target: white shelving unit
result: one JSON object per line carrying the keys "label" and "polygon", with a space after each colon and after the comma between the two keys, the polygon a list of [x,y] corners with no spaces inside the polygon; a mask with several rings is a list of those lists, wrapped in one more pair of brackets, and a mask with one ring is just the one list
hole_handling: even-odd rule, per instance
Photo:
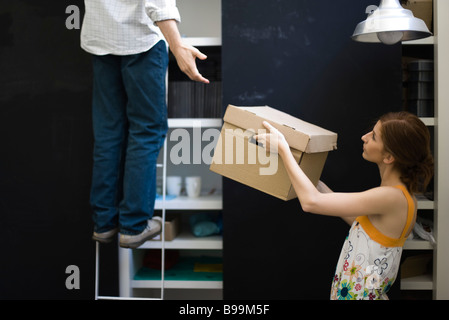
{"label": "white shelving unit", "polygon": [[449,56],[449,1],[445,0],[434,0],[434,29],[435,35],[434,46],[435,62],[437,67],[435,74],[435,104],[436,108],[435,121],[435,154],[436,162],[435,175],[436,179],[435,184],[435,211],[434,215],[435,237],[437,245],[434,251],[433,292],[434,299],[449,299],[449,277],[448,273],[449,267],[449,188],[449,84],[449,61],[447,57]]}
{"label": "white shelving unit", "polygon": [[[198,289],[205,290],[208,299],[220,298],[223,285],[221,281],[214,280],[210,281],[206,280],[195,281],[185,280],[168,280],[164,278],[168,270],[164,271],[165,253],[169,250],[180,250],[180,257],[184,251],[188,256],[202,253],[220,255],[223,247],[222,235],[216,235],[205,237],[195,237],[188,228],[184,228],[172,241],[165,241],[164,233],[159,240],[148,241],[136,249],[127,249],[119,248],[119,284],[121,297],[137,297],[159,299],[166,299],[168,292],[172,294],[180,290],[190,290],[188,294],[189,299],[193,299]],[[196,128],[215,128],[219,131],[222,125],[222,119],[193,118],[172,118],[168,120],[169,132],[160,156],[162,159],[158,165],[158,176],[162,176],[162,196],[157,199],[155,205],[155,210],[161,211],[164,221],[168,211],[176,211],[177,217],[187,215],[192,212],[208,210],[214,211],[221,210],[223,206],[221,192],[221,177],[216,175],[220,185],[217,191],[212,194],[206,192],[197,198],[190,198],[184,195],[173,198],[166,196],[166,176],[172,174],[172,170],[176,171],[178,175],[188,176],[201,170],[202,180],[208,179],[215,174],[208,170],[208,165],[203,163],[199,165],[179,164],[183,169],[175,168],[170,162],[169,152],[170,144],[169,137],[171,130],[181,128],[192,130]],[[209,46],[221,46],[221,0],[178,0],[177,5],[180,11],[182,21],[178,26],[184,42],[196,47]],[[160,280],[143,280],[135,277],[137,273],[142,267],[145,254],[149,249],[156,249],[161,250],[161,265]],[[179,298],[186,297],[180,293]],[[209,173],[204,173],[205,169]]]}
{"label": "white shelving unit", "polygon": [[185,43],[190,44],[190,45],[199,47],[202,46],[221,46],[222,42],[220,37],[193,37],[191,38],[184,38],[185,42]]}
{"label": "white shelving unit", "polygon": [[[407,240],[404,245],[403,249],[406,250],[432,250],[434,249],[432,245],[429,241],[412,239],[413,240]],[[418,210],[433,210],[434,208],[434,201],[429,200],[424,198],[425,197],[418,197]],[[432,281],[431,278],[430,281]]]}
{"label": "white shelving unit", "polygon": [[418,209],[425,210],[433,210],[434,220],[434,235],[436,242],[435,247],[427,241],[421,240],[408,240],[403,247],[407,250],[433,250],[433,273],[404,279],[401,280],[401,290],[433,290],[433,299],[442,300],[449,300],[449,277],[447,273],[449,266],[449,232],[449,199],[448,195],[449,185],[449,93],[449,63],[447,58],[449,54],[449,0],[433,0],[434,36],[420,40],[404,42],[403,45],[418,45],[433,46],[434,52],[435,116],[431,118],[421,118],[426,125],[433,127],[435,140],[434,145],[435,172],[434,201],[419,199],[418,204]]}
{"label": "white shelving unit", "polygon": [[[199,238],[194,236],[189,232],[181,232],[174,240],[170,241],[165,241],[164,245],[165,249],[195,249],[222,250],[222,237],[217,235],[213,236],[209,236],[206,238]],[[148,241],[139,248],[141,249],[161,249],[163,245],[161,241]]]}
{"label": "white shelving unit", "polygon": [[157,210],[161,210],[164,208],[167,210],[178,210],[182,208],[184,210],[222,210],[222,199],[221,195],[203,195],[198,198],[190,198],[186,196],[180,196],[174,199],[165,201],[161,200],[156,200],[155,209]]}
{"label": "white shelving unit", "polygon": [[[120,297],[133,297],[135,289],[160,289],[159,299],[164,299],[164,289],[222,289],[222,281],[212,281],[164,280],[164,272],[161,272],[161,280],[134,280],[136,274],[142,266],[143,257],[146,249],[160,249],[163,253],[166,250],[188,250],[192,251],[213,250],[218,251],[222,250],[223,245],[221,236],[217,235],[205,237],[195,237],[189,230],[185,230],[177,235],[175,239],[170,241],[160,240],[154,240],[148,241],[138,248],[133,250],[119,248],[120,272]],[[217,210],[222,210],[222,198],[221,194],[206,195],[201,195],[197,198],[190,198],[186,196],[179,196],[173,199],[168,199],[165,194],[165,181],[170,168],[168,153],[169,148],[166,140],[162,152],[163,163],[158,166],[162,169],[163,191],[162,199],[156,200],[155,210],[161,210],[164,221],[168,210],[184,211]],[[196,127],[207,128],[213,127],[219,129],[222,124],[221,119],[169,119],[169,129],[178,128],[192,128]],[[161,261],[162,269],[165,261]],[[160,239],[165,239],[164,234]],[[184,170],[188,171],[188,167]],[[216,176],[221,180],[221,177]]]}
{"label": "white shelving unit", "polygon": [[424,275],[422,275],[401,280],[401,290],[432,290],[433,288],[433,280],[432,275],[428,274]]}
{"label": "white shelving unit", "polygon": [[168,126],[171,128],[192,128],[199,127],[203,128],[210,127],[221,127],[222,123],[222,119],[197,118],[170,118],[172,119],[168,119]]}

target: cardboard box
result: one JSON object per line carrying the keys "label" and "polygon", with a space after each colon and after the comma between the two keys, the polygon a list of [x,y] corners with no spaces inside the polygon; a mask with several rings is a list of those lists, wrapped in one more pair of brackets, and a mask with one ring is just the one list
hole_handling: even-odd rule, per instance
{"label": "cardboard box", "polygon": [[224,116],[224,122],[209,170],[284,200],[289,200],[297,197],[282,161],[277,153],[269,153],[263,146],[258,146],[252,137],[260,130],[266,130],[262,122],[267,121],[281,132],[285,137],[297,162],[305,173],[314,184],[318,182],[329,151],[336,149],[337,143],[337,134],[304,121],[268,106],[246,107],[240,107],[229,105]]}
{"label": "cardboard box", "polygon": [[426,274],[431,272],[432,268],[431,264],[432,264],[433,254],[421,254],[419,255],[407,257],[401,265],[401,277],[403,279],[417,276]]}
{"label": "cardboard box", "polygon": [[401,5],[406,9],[411,10],[416,18],[422,19],[426,24],[428,28],[432,33],[433,31],[433,1],[431,0],[408,0],[405,4]]}
{"label": "cardboard box", "polygon": [[[170,219],[166,218],[165,225],[165,241],[171,241],[175,239],[179,232],[179,219],[180,218],[176,217]],[[161,234],[153,238],[152,240],[157,241],[161,241],[162,237],[162,231]]]}

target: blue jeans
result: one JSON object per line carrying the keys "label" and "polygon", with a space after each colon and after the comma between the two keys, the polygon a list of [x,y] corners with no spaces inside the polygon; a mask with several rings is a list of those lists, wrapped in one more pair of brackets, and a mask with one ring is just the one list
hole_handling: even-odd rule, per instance
{"label": "blue jeans", "polygon": [[167,132],[166,84],[166,73],[168,62],[168,52],[164,41],[160,41],[148,51],[138,54],[123,56],[108,55],[104,56],[93,56],[93,92],[92,109],[94,141],[92,183],[90,200],[93,211],[94,231],[103,232],[119,227],[121,234],[138,234],[147,226],[147,220],[153,217],[156,189],[156,162]]}

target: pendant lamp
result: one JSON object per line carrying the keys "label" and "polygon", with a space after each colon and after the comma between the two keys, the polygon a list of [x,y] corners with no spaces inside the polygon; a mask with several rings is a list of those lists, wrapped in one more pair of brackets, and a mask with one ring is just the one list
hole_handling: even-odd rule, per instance
{"label": "pendant lamp", "polygon": [[352,36],[353,40],[360,42],[378,43],[381,42],[390,45],[402,41],[414,40],[431,36],[432,34],[427,27],[424,21],[413,16],[413,13],[409,10],[405,9],[400,5],[399,0],[381,0],[379,7],[373,5],[366,7],[366,12],[368,16],[366,20],[359,23],[356,27]]}

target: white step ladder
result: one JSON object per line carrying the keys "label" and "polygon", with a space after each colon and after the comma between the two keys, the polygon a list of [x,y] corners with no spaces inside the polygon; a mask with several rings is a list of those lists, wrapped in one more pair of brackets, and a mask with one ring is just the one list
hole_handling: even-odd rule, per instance
{"label": "white step ladder", "polygon": [[[135,297],[113,296],[103,296],[99,295],[99,283],[100,249],[100,243],[96,241],[95,269],[95,300],[164,300],[164,283],[165,261],[165,228],[166,210],[163,204],[162,209],[162,216],[161,251],[161,292],[159,298],[141,298]],[[165,205],[166,190],[166,181],[165,177],[166,175],[166,167],[162,164],[157,164],[157,167],[161,167],[163,170],[163,177],[162,194],[163,202]],[[163,163],[166,163],[167,153],[167,137],[164,142],[163,151]],[[120,248],[119,250],[134,250],[132,249],[124,249]]]}

